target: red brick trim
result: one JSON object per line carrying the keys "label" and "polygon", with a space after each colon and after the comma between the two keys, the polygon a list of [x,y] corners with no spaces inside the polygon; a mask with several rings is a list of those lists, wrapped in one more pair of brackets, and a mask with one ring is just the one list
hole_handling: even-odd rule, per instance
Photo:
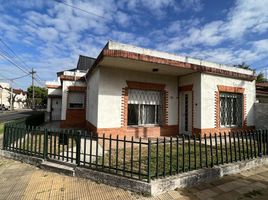
{"label": "red brick trim", "polygon": [[219,91],[215,91],[215,128],[219,128],[220,126],[220,98]]}
{"label": "red brick trim", "polygon": [[223,92],[238,93],[243,94],[245,90],[244,88],[240,87],[234,87],[221,85],[217,85],[218,89],[219,92]]}
{"label": "red brick trim", "polygon": [[128,81],[126,81],[128,86],[128,88],[135,89],[151,90],[159,90],[163,91],[165,87],[165,84],[150,83],[144,82]]}
{"label": "red brick trim", "polygon": [[47,88],[52,89],[58,89],[62,87],[58,85],[57,85],[46,85]]}
{"label": "red brick trim", "polygon": [[192,132],[193,134],[194,124],[194,93],[192,89]]}
{"label": "red brick trim", "polygon": [[86,127],[87,129],[100,136],[104,135],[102,134],[110,135],[114,138],[118,135],[121,137],[125,136],[129,137],[133,137],[132,136],[136,138],[140,137],[145,138],[151,137],[170,136],[176,136],[178,132],[178,126],[176,125],[155,126],[151,127],[140,127],[114,128],[98,128],[89,122],[87,120]]}
{"label": "red brick trim", "polygon": [[161,125],[168,125],[168,91],[164,90],[163,93],[164,95],[163,100],[164,98],[163,107],[163,124]]}
{"label": "red brick trim", "polygon": [[223,134],[224,132],[226,133],[234,131],[245,131],[254,130],[255,128],[255,126],[244,126],[246,127],[238,128],[206,128],[202,129],[194,128],[194,132],[193,132],[194,134],[204,136],[204,134],[209,135],[211,132],[211,134],[215,134],[216,132],[217,136],[220,132],[221,133]]}
{"label": "red brick trim", "polygon": [[87,88],[86,86],[69,86],[68,89],[68,91],[77,92],[85,92]]}
{"label": "red brick trim", "polygon": [[85,81],[85,78],[80,76],[75,76],[65,75],[61,75],[60,78],[60,80],[77,81]]}
{"label": "red brick trim", "polygon": [[189,85],[181,86],[179,88],[179,91],[192,91],[193,89],[193,84]]}
{"label": "red brick trim", "polygon": [[[205,66],[201,65],[193,64],[185,62],[178,61],[151,56],[137,53],[120,50],[116,50],[104,49],[103,50],[99,56],[98,59],[99,60],[105,56],[110,57],[115,57],[124,58],[141,61],[153,63],[162,64],[176,67],[181,68],[189,69],[203,73],[211,74],[215,74],[227,77],[232,77],[251,81],[255,80],[256,77],[252,75],[248,75],[231,71],[215,68]],[[97,66],[97,63],[94,65]]]}
{"label": "red brick trim", "polygon": [[127,87],[123,88],[122,89],[121,104],[121,127],[127,127],[128,113],[128,91]]}
{"label": "red brick trim", "polygon": [[246,94],[243,94],[243,117],[242,115],[243,119],[243,127],[246,127],[247,125],[247,105],[246,107],[247,101]]}

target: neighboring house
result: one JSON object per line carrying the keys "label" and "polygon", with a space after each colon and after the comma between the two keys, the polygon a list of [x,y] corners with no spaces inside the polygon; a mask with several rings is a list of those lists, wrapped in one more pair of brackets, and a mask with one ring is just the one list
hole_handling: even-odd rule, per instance
{"label": "neighboring house", "polygon": [[256,83],[256,97],[259,103],[268,103],[268,82],[264,82],[260,83]]}
{"label": "neighboring house", "polygon": [[[26,102],[27,98],[27,92],[22,90],[23,89],[13,89],[13,108],[16,109],[21,109],[26,108],[27,104]],[[0,83],[0,104],[4,104],[6,107],[10,107],[10,102],[11,92],[10,84],[8,83]]]}
{"label": "neighboring house", "polygon": [[54,121],[61,120],[61,128],[72,127],[84,127],[86,122],[85,119],[85,101],[86,81],[85,76],[87,71],[92,65],[96,59],[80,55],[76,68],[64,71],[58,72],[57,75],[57,81],[47,81],[46,86],[48,89],[48,94],[47,111],[49,114],[49,120]]}
{"label": "neighboring house", "polygon": [[13,105],[14,109],[25,109],[27,106],[27,92],[22,90],[23,89],[13,89],[14,103]]}
{"label": "neighboring house", "polygon": [[10,105],[9,101],[10,95],[9,91],[10,85],[9,83],[1,82],[0,85],[0,104],[4,104],[7,107],[11,106]]}
{"label": "neighboring house", "polygon": [[[255,81],[255,75],[253,71],[233,67],[177,55],[168,53],[151,50],[115,42],[109,41],[94,62],[86,65],[87,72],[65,71],[58,75],[58,80],[55,84],[47,83],[50,97],[54,92],[61,104],[61,127],[78,127],[87,129],[100,134],[124,135],[138,137],[173,136],[178,134],[205,133],[211,133],[235,130],[250,129],[254,128],[254,104],[256,100]],[[52,107],[48,105],[48,110]]]}

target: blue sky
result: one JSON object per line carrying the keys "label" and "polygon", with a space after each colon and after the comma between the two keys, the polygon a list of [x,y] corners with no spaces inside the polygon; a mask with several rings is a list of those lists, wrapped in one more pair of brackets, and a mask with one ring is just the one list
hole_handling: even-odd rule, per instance
{"label": "blue sky", "polygon": [[[13,49],[26,64],[13,57],[13,61],[26,68],[34,67],[42,80],[55,80],[57,71],[75,67],[79,54],[96,57],[108,40],[112,40],[158,50],[194,57],[225,64],[237,64],[243,62],[250,64],[255,69],[261,69],[268,66],[268,0],[183,0],[179,1],[169,0],[65,0],[66,3],[85,10],[92,14],[87,13],[67,6],[54,0],[0,0],[0,38]],[[25,74],[0,56],[1,79],[5,77],[11,78],[24,75]],[[25,77],[14,82],[15,87],[27,88],[30,84],[30,77]],[[12,55],[4,44],[0,43],[0,53]]]}

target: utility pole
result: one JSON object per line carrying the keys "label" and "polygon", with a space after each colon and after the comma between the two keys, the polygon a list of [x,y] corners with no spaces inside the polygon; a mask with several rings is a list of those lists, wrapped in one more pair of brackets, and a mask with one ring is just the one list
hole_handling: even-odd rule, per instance
{"label": "utility pole", "polygon": [[33,67],[32,70],[30,73],[32,76],[32,108],[34,111],[35,107],[35,97],[33,96],[35,96],[34,81],[36,71],[34,71]]}

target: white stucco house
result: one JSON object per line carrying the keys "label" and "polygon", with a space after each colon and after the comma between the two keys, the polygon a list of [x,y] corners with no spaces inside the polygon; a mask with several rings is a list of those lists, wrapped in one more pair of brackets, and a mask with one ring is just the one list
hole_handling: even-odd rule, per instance
{"label": "white stucco house", "polygon": [[[13,108],[16,109],[23,109],[27,107],[27,101],[26,103],[27,97],[27,92],[21,89],[15,89],[15,87],[12,91],[13,101]],[[7,107],[11,107],[10,106],[11,88],[9,83],[2,83],[4,82],[0,83],[0,104],[4,104],[6,108]]]}
{"label": "white stucco house", "polygon": [[254,129],[254,104],[256,100],[255,75],[253,71],[205,61],[163,52],[151,50],[115,42],[109,41],[95,60],[91,58],[91,62],[86,63],[82,71],[79,70],[80,56],[76,70],[59,72],[57,82],[47,82],[49,94],[48,112],[54,112],[51,108],[55,109],[53,105],[57,103],[59,111],[56,119],[61,120],[61,127],[78,127],[85,128],[99,134],[125,135],[139,137],[172,136],[179,134],[202,134],[233,130]]}

